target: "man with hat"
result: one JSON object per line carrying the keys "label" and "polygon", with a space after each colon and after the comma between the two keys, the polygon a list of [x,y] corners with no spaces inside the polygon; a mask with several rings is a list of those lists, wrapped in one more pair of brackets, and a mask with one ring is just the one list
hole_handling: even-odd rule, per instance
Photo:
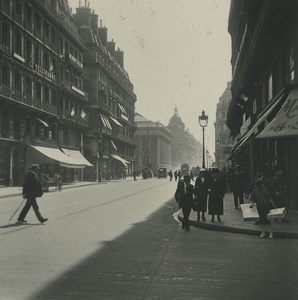
{"label": "man with hat", "polygon": [[190,176],[188,175],[184,175],[184,179],[179,181],[177,187],[175,194],[175,198],[178,203],[180,208],[182,209],[183,215],[182,227],[184,230],[184,228],[188,231],[190,230],[189,217],[192,208],[194,207],[193,198],[194,191],[193,186],[190,182]]}
{"label": "man with hat", "polygon": [[39,210],[39,208],[36,199],[37,197],[41,197],[43,195],[41,183],[38,176],[39,166],[38,164],[32,164],[29,169],[29,172],[26,174],[23,187],[23,198],[27,200],[25,205],[20,214],[18,218],[18,222],[26,222],[25,218],[27,214],[31,207],[32,206],[36,216],[38,220],[42,223],[46,222],[49,218],[43,218]]}
{"label": "man with hat", "polygon": [[244,174],[241,170],[240,165],[236,165],[232,174],[231,173],[230,182],[230,188],[233,193],[235,209],[238,209],[238,205],[244,203],[244,195],[246,187],[246,179]]}
{"label": "man with hat", "polygon": [[193,209],[197,211],[197,220],[200,221],[200,212],[202,215],[202,220],[206,222],[205,215],[205,214],[207,210],[207,204],[208,192],[210,184],[210,182],[207,171],[206,169],[202,169],[199,171],[199,175],[197,178],[195,182],[194,195],[195,193],[195,209]]}

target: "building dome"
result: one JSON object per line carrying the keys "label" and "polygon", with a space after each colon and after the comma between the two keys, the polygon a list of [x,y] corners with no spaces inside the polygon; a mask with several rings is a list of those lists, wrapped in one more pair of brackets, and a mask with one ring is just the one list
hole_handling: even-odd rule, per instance
{"label": "building dome", "polygon": [[175,105],[174,114],[171,118],[169,122],[169,126],[177,126],[179,125],[183,127],[183,129],[185,125],[184,124],[182,121],[181,117],[178,114],[178,110],[176,106]]}

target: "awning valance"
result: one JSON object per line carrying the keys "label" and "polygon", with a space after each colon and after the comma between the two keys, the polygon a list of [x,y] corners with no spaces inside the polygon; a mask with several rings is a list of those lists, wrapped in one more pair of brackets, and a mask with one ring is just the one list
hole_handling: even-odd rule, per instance
{"label": "awning valance", "polygon": [[123,127],[123,125],[116,119],[110,116],[110,119],[117,125],[121,127]]}
{"label": "awning valance", "polygon": [[42,164],[45,163],[56,163],[60,165],[61,167],[74,168],[83,168],[87,165],[81,162],[74,159],[68,156],[59,149],[57,148],[53,148],[41,146],[30,145],[30,149],[33,149],[34,152],[32,156],[32,160],[34,160],[34,163]]}
{"label": "awning valance", "polygon": [[285,137],[298,136],[298,87],[290,92],[288,97],[280,110],[275,117],[267,126],[256,138],[268,138]]}
{"label": "awning valance", "polygon": [[78,163],[83,164],[85,164],[85,166],[93,166],[83,155],[79,150],[68,149],[66,148],[62,148],[62,151],[69,157]]}
{"label": "awning valance", "polygon": [[115,155],[111,154],[110,156],[115,159],[119,161],[126,167],[128,166],[126,165],[130,163],[130,162],[117,155]]}

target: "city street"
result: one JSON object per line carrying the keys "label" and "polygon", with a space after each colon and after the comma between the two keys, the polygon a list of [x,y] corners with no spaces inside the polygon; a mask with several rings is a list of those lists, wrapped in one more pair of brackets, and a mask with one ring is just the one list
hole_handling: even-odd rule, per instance
{"label": "city street", "polygon": [[50,219],[46,224],[39,224],[31,210],[27,217],[28,225],[15,225],[16,215],[9,226],[8,220],[22,199],[12,198],[0,199],[1,204],[0,221],[1,248],[0,265],[0,300],[48,299],[213,299],[298,299],[298,265],[297,260],[298,240],[277,240],[259,239],[254,236],[204,230],[192,227],[190,232],[183,231],[174,217],[178,207],[172,197],[175,190],[175,183],[164,179],[140,180],[134,182],[130,179],[126,181],[112,182],[48,193],[38,200],[42,214]]}

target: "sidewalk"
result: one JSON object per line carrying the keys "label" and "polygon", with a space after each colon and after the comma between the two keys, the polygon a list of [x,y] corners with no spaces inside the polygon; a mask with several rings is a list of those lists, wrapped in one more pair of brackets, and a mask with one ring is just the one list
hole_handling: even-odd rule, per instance
{"label": "sidewalk", "polygon": [[[22,194],[22,187],[1,187],[0,190],[0,199],[3,198],[14,197],[23,195]],[[66,184],[63,185],[63,187],[62,192],[64,189],[80,187],[85,186],[97,184],[101,184],[106,183],[105,181],[101,182],[88,182],[82,181],[84,182],[78,182]],[[50,192],[55,191],[55,187],[50,187]]]}
{"label": "sidewalk", "polygon": [[[257,236],[260,235],[261,230],[260,225],[254,225],[254,221],[250,222],[244,222],[241,209],[235,209],[234,206],[233,196],[232,193],[226,193],[224,200],[224,214],[221,218],[222,222],[218,222],[216,217],[214,223],[210,221],[212,217],[206,214],[206,222],[200,221],[202,222],[197,222],[197,212],[192,211],[190,215],[190,224],[193,226],[198,227],[203,229],[221,231],[244,234],[248,234]],[[271,221],[271,228],[274,234],[274,238],[283,238],[298,239],[298,215],[297,211],[290,211],[287,216],[289,223]],[[181,222],[182,219],[182,213],[180,210],[178,217]],[[249,201],[245,199],[245,203],[249,203]]]}

